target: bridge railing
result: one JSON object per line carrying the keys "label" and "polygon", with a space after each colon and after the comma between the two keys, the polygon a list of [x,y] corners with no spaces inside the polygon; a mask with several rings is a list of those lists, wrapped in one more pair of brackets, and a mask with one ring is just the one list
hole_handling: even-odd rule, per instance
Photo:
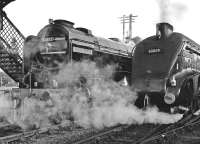
{"label": "bridge railing", "polygon": [[17,28],[10,20],[7,16],[5,12],[2,11],[2,22],[3,22],[0,32],[0,37],[1,37],[6,41],[9,46],[9,48],[13,53],[18,54],[22,59],[23,55],[23,45],[25,38],[23,35]]}

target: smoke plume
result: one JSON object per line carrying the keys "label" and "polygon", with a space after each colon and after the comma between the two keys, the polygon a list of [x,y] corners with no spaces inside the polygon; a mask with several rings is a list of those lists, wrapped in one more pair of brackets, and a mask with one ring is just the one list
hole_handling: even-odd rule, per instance
{"label": "smoke plume", "polygon": [[156,0],[158,4],[160,12],[160,21],[163,22],[171,22],[173,18],[177,20],[177,19],[181,19],[182,16],[187,9],[187,8],[184,4],[180,3],[171,3],[170,0]]}

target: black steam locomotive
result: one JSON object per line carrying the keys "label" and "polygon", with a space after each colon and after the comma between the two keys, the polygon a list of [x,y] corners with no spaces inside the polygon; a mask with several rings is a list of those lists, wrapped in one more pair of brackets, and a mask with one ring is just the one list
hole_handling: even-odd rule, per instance
{"label": "black steam locomotive", "polygon": [[[114,80],[118,81],[125,77],[126,77],[130,83],[131,71],[131,54],[132,48],[129,46],[124,44],[115,38],[106,39],[94,36],[90,30],[85,28],[75,28],[73,23],[69,21],[63,20],[50,20],[48,25],[41,29],[37,36],[30,36],[25,40],[24,53],[24,71],[25,75],[24,80],[26,87],[37,88],[45,88],[45,83],[43,79],[36,79],[36,74],[46,73],[46,71],[56,74],[60,70],[64,64],[74,61],[80,61],[85,59],[95,61],[100,66],[104,66],[107,64],[117,64]],[[48,88],[52,88],[49,85]]]}
{"label": "black steam locomotive", "polygon": [[166,111],[172,112],[177,111],[188,111],[199,108],[199,104],[200,72],[200,46],[195,42],[189,38],[180,33],[173,32],[173,26],[168,23],[160,23],[156,25],[156,35],[149,37],[145,39],[137,45],[134,51],[132,67],[132,75],[133,87],[138,93],[139,97],[136,102],[137,107],[146,107],[149,105],[157,105],[161,110]]}

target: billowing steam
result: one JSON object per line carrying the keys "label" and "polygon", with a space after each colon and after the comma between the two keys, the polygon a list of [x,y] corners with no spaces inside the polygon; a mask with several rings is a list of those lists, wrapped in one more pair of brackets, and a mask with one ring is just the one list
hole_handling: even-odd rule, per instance
{"label": "billowing steam", "polygon": [[[130,124],[137,123],[135,124],[150,123],[172,123],[180,119],[181,115],[171,115],[164,113],[158,112],[157,108],[150,108],[145,111],[139,109],[134,106],[134,103],[137,97],[135,92],[131,91],[129,87],[125,87],[117,83],[112,80],[112,76],[114,68],[108,65],[107,67],[99,69],[94,62],[87,61],[83,61],[77,63],[69,64],[56,76],[57,80],[61,80],[61,82],[65,81],[66,82],[71,81],[67,87],[73,83],[73,80],[77,80],[79,76],[84,76],[87,81],[86,87],[89,89],[90,97],[83,89],[81,93],[75,93],[70,101],[73,103],[71,108],[72,114],[76,122],[83,126],[88,127],[90,126],[100,128],[107,126],[112,126],[118,124]],[[91,97],[92,100],[90,101],[87,100]]]}
{"label": "billowing steam", "polygon": [[27,37],[24,44],[23,50],[25,57],[30,57],[35,54],[39,51],[39,38],[36,36],[31,35]]}
{"label": "billowing steam", "polygon": [[158,4],[160,12],[160,21],[163,22],[171,22],[172,20],[172,18],[180,19],[185,11],[187,10],[187,8],[184,4],[180,3],[171,3],[170,0],[156,0]]}
{"label": "billowing steam", "polygon": [[[102,128],[112,126],[119,124],[124,124],[163,123],[173,123],[179,120],[183,115],[172,115],[160,112],[156,107],[152,107],[145,110],[139,109],[133,105],[137,97],[136,93],[127,86],[124,86],[121,81],[117,83],[112,80],[115,66],[109,65],[99,68],[95,62],[84,60],[84,61],[69,63],[64,66],[58,73],[49,75],[49,80],[56,84],[59,89],[32,90],[31,95],[29,89],[25,89],[20,92],[15,92],[21,95],[22,101],[21,101],[16,98],[8,98],[0,97],[2,104],[0,108],[0,116],[6,118],[11,123],[15,123],[26,129],[44,127],[49,125],[62,123],[64,121],[72,121],[80,126],[88,128],[89,127]],[[27,47],[31,48],[37,46],[38,40],[27,43]],[[25,55],[29,55],[29,50]],[[12,105],[15,101],[15,106]]]}
{"label": "billowing steam", "polygon": [[12,119],[11,114],[12,116],[12,108],[11,110],[12,105],[11,100],[9,96],[9,92],[8,91],[2,92],[4,91],[0,91],[0,120],[1,122],[5,120],[8,121]]}
{"label": "billowing steam", "polygon": [[[112,76],[114,67],[109,65],[104,68],[98,68],[94,62],[87,61],[83,61],[79,62],[67,64],[65,68],[56,76],[52,76],[52,79],[56,80],[61,87],[62,85],[62,89],[57,89],[45,90],[41,90],[41,92],[32,92],[36,93],[24,99],[21,108],[16,109],[17,113],[15,118],[12,122],[9,117],[10,122],[15,123],[26,129],[29,128],[35,128],[48,126],[53,124],[57,124],[67,120],[73,121],[77,124],[81,126],[86,128],[90,127],[101,128],[112,126],[119,124],[129,124],[158,123],[172,123],[178,121],[183,115],[172,115],[160,112],[158,110],[156,107],[149,108],[145,110],[138,109],[133,105],[137,97],[135,92],[132,91],[127,87],[113,81]],[[80,80],[85,81],[81,83],[80,84]],[[4,114],[6,117],[8,116]]]}
{"label": "billowing steam", "polygon": [[165,22],[169,20],[169,0],[157,0],[159,6],[160,12],[160,19],[161,23],[163,20]]}

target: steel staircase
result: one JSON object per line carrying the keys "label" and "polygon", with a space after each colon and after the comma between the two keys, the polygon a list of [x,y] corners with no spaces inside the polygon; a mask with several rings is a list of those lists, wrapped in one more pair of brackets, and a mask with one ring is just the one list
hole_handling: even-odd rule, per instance
{"label": "steel staircase", "polygon": [[8,75],[14,80],[19,83],[19,86],[22,86],[23,70],[23,59],[22,61],[23,53],[23,45],[25,38],[21,33],[14,25],[9,19],[4,11],[1,10],[1,19],[3,23],[2,25],[1,23],[0,38],[0,68]]}

